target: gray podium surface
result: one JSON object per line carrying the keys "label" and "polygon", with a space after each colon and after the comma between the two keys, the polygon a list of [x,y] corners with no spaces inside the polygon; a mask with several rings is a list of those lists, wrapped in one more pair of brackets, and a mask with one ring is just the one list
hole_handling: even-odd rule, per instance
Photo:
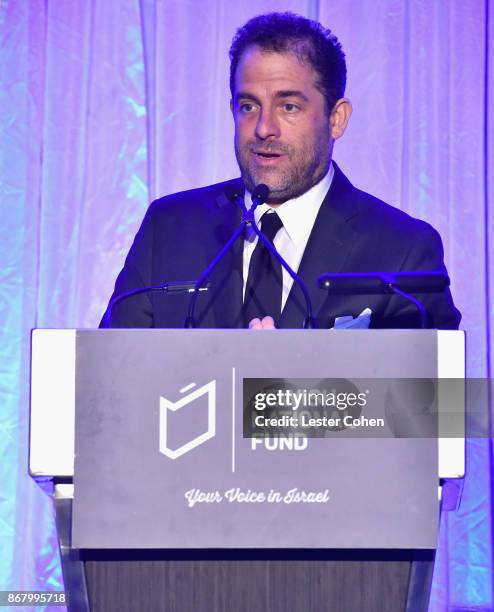
{"label": "gray podium surface", "polygon": [[[86,597],[69,591],[84,590],[85,576],[77,571],[77,558],[84,560],[92,612],[139,610],[210,612],[264,610],[271,612],[313,610],[426,611],[437,528],[437,441],[432,439],[347,437],[309,440],[281,448],[242,437],[243,379],[360,379],[425,378],[462,376],[464,345],[460,332],[377,330],[251,332],[242,330],[38,330],[33,333],[33,370],[31,418],[30,471],[37,478],[71,479],[74,472],[74,433],[75,429],[75,499],[55,500],[60,525],[66,587],[69,593],[69,612],[88,610]],[[440,445],[439,474],[461,478],[463,471],[462,445]],[[313,494],[311,500],[284,502],[284,496],[295,491]],[[452,368],[439,367],[458,347],[462,356]],[[283,501],[267,502],[271,492],[279,492]],[[74,520],[72,534],[65,525],[67,516]],[[52,360],[46,354],[47,344],[51,345]]]}
{"label": "gray podium surface", "polygon": [[[284,331],[274,334],[215,330],[111,331],[79,334],[76,347],[76,417],[73,543],[78,548],[426,548],[435,549],[437,532],[437,441],[432,438],[332,438],[292,439],[290,445],[278,439],[258,440],[242,437],[242,385],[244,378],[312,379],[317,388],[319,379],[381,375],[395,369],[397,375],[436,376],[437,354],[429,349],[435,333],[419,335],[410,354],[393,354],[391,344],[378,335],[362,349],[358,340],[344,333]],[[418,353],[425,357],[416,364],[412,356]]]}

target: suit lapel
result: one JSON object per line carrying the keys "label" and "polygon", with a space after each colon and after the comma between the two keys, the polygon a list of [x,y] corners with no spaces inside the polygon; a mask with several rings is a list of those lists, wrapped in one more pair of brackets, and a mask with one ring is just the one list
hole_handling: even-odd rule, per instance
{"label": "suit lapel", "polygon": [[[324,273],[336,273],[341,271],[350,254],[356,238],[356,234],[350,221],[358,212],[355,203],[354,188],[334,162],[335,174],[330,188],[327,195],[320,208],[301,261],[298,272],[308,289],[312,302],[314,315],[318,318],[321,327],[326,327],[328,323],[328,310],[331,306],[327,293],[317,287],[317,278]],[[284,328],[294,328],[301,327],[306,312],[305,301],[299,287],[294,282],[281,317],[279,327]]]}
{"label": "suit lapel", "polygon": [[[220,328],[234,328],[243,326],[242,313],[242,292],[243,284],[242,275],[243,253],[243,240],[240,236],[231,249],[218,264],[210,278],[211,283],[210,298],[209,302],[213,312],[214,326]],[[206,253],[207,265],[213,260],[241,223],[241,210],[230,202],[225,195],[217,196],[213,209],[214,219],[212,239],[206,242]],[[241,180],[237,178],[239,185],[243,186]]]}

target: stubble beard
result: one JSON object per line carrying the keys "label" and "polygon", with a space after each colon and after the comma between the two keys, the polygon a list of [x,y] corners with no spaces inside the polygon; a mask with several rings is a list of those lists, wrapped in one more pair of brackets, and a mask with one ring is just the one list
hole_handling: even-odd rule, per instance
{"label": "stubble beard", "polygon": [[[235,153],[242,177],[247,188],[251,193],[258,184],[263,183],[267,185],[270,191],[268,203],[273,204],[281,204],[303,194],[320,181],[328,172],[331,159],[332,148],[327,139],[318,139],[315,147],[305,146],[298,150],[286,145],[273,147],[273,151],[282,152],[288,157],[288,163],[286,168],[274,169],[266,169],[258,168],[255,161],[251,155],[251,150],[255,148],[258,143],[248,143],[240,149],[235,139]],[[269,149],[265,145],[264,150]]]}

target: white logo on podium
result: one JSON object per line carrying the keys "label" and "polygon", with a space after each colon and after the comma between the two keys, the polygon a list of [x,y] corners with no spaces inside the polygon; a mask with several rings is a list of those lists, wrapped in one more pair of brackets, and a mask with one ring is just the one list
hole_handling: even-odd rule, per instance
{"label": "white logo on podium", "polygon": [[[172,402],[166,398],[160,396],[160,441],[159,439],[160,452],[171,459],[175,459],[185,454],[203,443],[215,435],[216,390],[216,381],[214,379],[205,385],[196,389],[175,402]],[[204,395],[208,395],[208,425],[206,431],[183,445],[173,450],[168,446],[168,416],[170,411],[175,412],[188,405]],[[184,393],[195,387],[197,383],[192,383],[181,389],[179,393]]]}

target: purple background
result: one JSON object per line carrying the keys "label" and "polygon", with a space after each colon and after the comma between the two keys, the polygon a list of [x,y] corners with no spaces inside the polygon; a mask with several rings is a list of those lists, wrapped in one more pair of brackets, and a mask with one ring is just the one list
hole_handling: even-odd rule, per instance
{"label": "purple background", "polygon": [[[463,314],[462,328],[468,331],[469,375],[490,375],[490,326],[493,316],[490,287],[493,186],[490,153],[493,131],[493,47],[487,34],[494,31],[494,11],[487,0],[327,0],[313,1],[168,0],[42,1],[0,0],[0,204],[0,352],[0,589],[59,588],[60,572],[51,505],[26,475],[29,384],[29,329],[33,327],[96,327],[127,249],[152,197],[236,176],[229,108],[227,49],[235,28],[251,16],[267,10],[291,10],[318,18],[338,35],[348,56],[349,78],[347,93],[356,108],[347,133],[335,148],[335,157],[354,184],[432,223],[442,235],[456,303]],[[492,575],[492,442],[478,439],[468,444],[467,477],[460,511],[443,517],[431,610],[489,610],[494,609]]]}

